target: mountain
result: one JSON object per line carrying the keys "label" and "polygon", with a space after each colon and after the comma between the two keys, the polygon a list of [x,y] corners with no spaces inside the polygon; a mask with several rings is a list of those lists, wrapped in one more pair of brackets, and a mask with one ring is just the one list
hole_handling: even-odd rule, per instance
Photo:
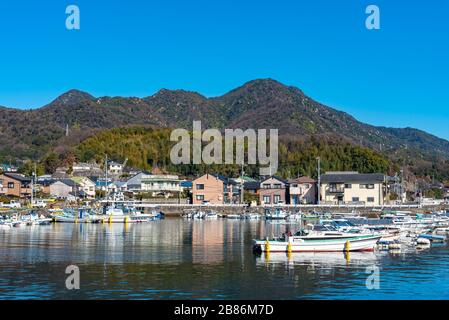
{"label": "mountain", "polygon": [[[324,105],[307,96],[298,88],[284,85],[272,79],[261,79],[251,81],[219,97],[208,98],[196,92],[163,89],[151,96],[142,98],[132,97],[96,97],[78,90],[70,90],[42,108],[31,110],[20,110],[8,108],[0,108],[0,156],[10,156],[17,159],[32,158],[39,158],[56,146],[71,144],[71,137],[78,142],[98,130],[138,125],[175,128],[180,127],[190,129],[194,120],[201,120],[204,128],[208,127],[229,128],[278,128],[281,136],[307,139],[313,136],[332,137],[371,148],[400,159],[425,159],[433,161],[437,159],[449,159],[449,142],[417,129],[409,128],[390,128],[374,126],[360,122],[350,115]],[[69,137],[65,137],[66,124],[69,126]],[[79,136],[73,137],[76,131]]]}

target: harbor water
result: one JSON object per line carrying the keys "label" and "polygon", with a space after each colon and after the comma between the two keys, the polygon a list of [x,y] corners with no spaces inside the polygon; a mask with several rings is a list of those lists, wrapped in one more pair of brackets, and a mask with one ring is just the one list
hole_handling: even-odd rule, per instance
{"label": "harbor water", "polygon": [[[294,232],[297,227],[281,223],[263,221],[217,220],[184,220],[177,217],[141,224],[53,224],[46,226],[24,226],[0,231],[0,299],[449,299],[449,248],[446,244],[434,245],[426,250],[405,249],[400,252],[334,253],[275,253],[256,255],[252,251],[252,239],[281,234],[288,231]],[[78,266],[80,273],[80,290],[70,290],[66,289],[66,268],[71,265]]]}

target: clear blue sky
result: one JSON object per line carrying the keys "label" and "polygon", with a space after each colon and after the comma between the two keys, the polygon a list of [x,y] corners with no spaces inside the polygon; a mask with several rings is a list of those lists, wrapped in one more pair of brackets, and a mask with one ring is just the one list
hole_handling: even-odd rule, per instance
{"label": "clear blue sky", "polygon": [[[289,85],[297,86],[314,99],[349,113],[360,120],[371,124],[399,127],[417,127],[449,140],[449,0],[414,1],[388,0],[357,1],[291,0],[212,0],[106,1],[100,0],[42,1],[1,1],[0,8],[0,105],[21,108],[33,108],[42,106],[69,89],[77,88],[95,95],[149,96],[161,88],[194,90],[208,96],[220,95],[252,79],[270,77]],[[65,29],[65,6],[76,3],[81,9],[81,31],[69,31]],[[379,5],[381,12],[381,31],[370,31],[365,28],[365,7],[370,4]]]}

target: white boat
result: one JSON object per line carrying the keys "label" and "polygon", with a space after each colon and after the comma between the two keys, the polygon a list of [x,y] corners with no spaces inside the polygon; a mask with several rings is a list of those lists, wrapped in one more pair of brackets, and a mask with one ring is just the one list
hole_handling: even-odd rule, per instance
{"label": "white boat", "polygon": [[244,218],[250,220],[258,220],[260,217],[258,213],[248,213],[244,215]]}
{"label": "white boat", "polygon": [[204,218],[204,219],[209,220],[216,220],[218,218],[218,214],[214,211],[209,211],[205,213]]}
{"label": "white boat", "polygon": [[104,214],[96,215],[92,218],[93,222],[100,223],[98,222],[105,223],[139,223],[152,221],[156,219],[157,215],[156,213],[146,214],[141,213],[133,209],[126,209],[131,211],[125,212],[124,208],[112,207],[104,207]]}
{"label": "white boat", "polygon": [[242,215],[238,214],[230,214],[226,215],[226,218],[229,219],[233,220],[242,219]]}
{"label": "white boat", "polygon": [[289,214],[286,218],[287,221],[301,221],[302,219],[302,214],[300,213],[291,213],[293,214]]}
{"label": "white boat", "polygon": [[289,215],[287,211],[286,211],[281,208],[275,208],[274,211],[267,209],[265,212],[265,218],[268,220],[285,220],[288,216]]}
{"label": "white boat", "polygon": [[8,230],[12,228],[12,224],[7,222],[3,222],[1,223],[0,224],[0,230]]}
{"label": "white boat", "polygon": [[287,235],[276,239],[253,240],[253,249],[257,252],[332,252],[355,251],[374,251],[376,244],[381,237],[380,235],[366,234],[349,234],[332,232],[314,233],[316,232],[308,233],[304,231],[300,231],[293,236]]}

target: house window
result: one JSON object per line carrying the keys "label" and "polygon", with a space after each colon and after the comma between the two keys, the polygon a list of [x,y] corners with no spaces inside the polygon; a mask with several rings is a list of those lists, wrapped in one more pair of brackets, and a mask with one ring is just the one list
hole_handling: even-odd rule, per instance
{"label": "house window", "polygon": [[359,197],[353,197],[352,200],[352,202],[359,202]]}
{"label": "house window", "polygon": [[8,188],[12,188],[10,189],[14,188],[14,182],[8,182]]}
{"label": "house window", "polygon": [[309,189],[310,187],[310,185],[308,184],[304,184],[304,188]]}
{"label": "house window", "polygon": [[271,197],[267,195],[263,196],[263,202],[266,204],[270,204],[271,202]]}
{"label": "house window", "polygon": [[374,189],[374,184],[361,184],[360,187],[360,189]]}
{"label": "house window", "polygon": [[367,202],[373,203],[374,201],[374,197],[368,197],[367,200]]}
{"label": "house window", "polygon": [[274,195],[274,203],[276,204],[280,202],[281,198],[281,196],[279,195]]}
{"label": "house window", "polygon": [[269,184],[263,184],[262,187],[264,189],[268,189],[272,186]]}
{"label": "house window", "polygon": [[352,184],[345,184],[345,188],[347,189],[351,189],[352,188]]}
{"label": "house window", "polygon": [[292,184],[291,187],[296,188],[298,187],[298,184]]}
{"label": "house window", "polygon": [[197,195],[196,197],[196,201],[197,200],[203,201],[204,199],[204,195]]}
{"label": "house window", "polygon": [[204,190],[204,184],[196,184],[196,189],[199,190]]}
{"label": "house window", "polygon": [[273,187],[275,189],[281,189],[282,185],[280,184],[274,184]]}

